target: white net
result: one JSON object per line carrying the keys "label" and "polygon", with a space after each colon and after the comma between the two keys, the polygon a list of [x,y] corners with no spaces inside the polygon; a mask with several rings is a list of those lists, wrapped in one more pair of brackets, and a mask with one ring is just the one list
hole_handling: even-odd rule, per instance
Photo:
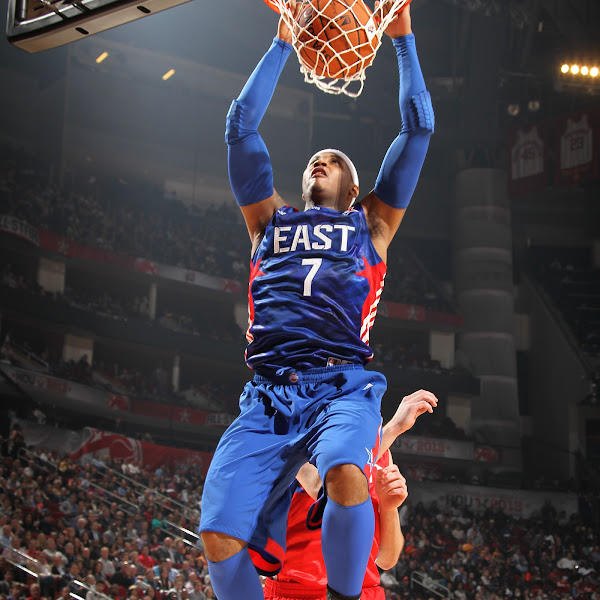
{"label": "white net", "polygon": [[292,44],[297,54],[305,81],[315,85],[324,92],[332,94],[344,94],[351,97],[358,97],[363,90],[366,74],[366,68],[371,65],[382,40],[383,33],[396,14],[411,0],[388,0],[385,6],[390,8],[385,17],[381,18],[383,3],[373,14],[362,0],[303,0],[298,16],[295,18],[286,0],[265,0],[270,6],[281,14],[292,33]]}

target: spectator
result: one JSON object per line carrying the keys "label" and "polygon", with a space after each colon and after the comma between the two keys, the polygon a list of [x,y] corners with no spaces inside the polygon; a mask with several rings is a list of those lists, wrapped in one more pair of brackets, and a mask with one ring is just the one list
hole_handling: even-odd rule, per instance
{"label": "spectator", "polygon": [[180,574],[176,575],[173,583],[173,587],[168,591],[169,597],[173,600],[188,600],[188,592],[184,585],[185,583],[183,576]]}
{"label": "spectator", "polygon": [[102,573],[103,578],[107,578],[110,580],[115,573],[115,567],[113,561],[110,559],[109,554],[110,550],[107,546],[103,546],[100,550],[100,554],[99,561],[102,566],[101,575]]}
{"label": "spectator", "polygon": [[205,595],[203,591],[203,588],[201,580],[197,578],[194,582],[192,590],[188,590],[188,596],[189,600],[207,600]]}
{"label": "spectator", "polygon": [[136,580],[135,581],[136,566],[125,561],[120,564],[120,570],[115,573],[110,580],[111,584],[116,584],[121,587],[128,589],[135,584]]}
{"label": "spectator", "polygon": [[10,591],[14,581],[14,573],[13,569],[9,567],[5,570],[2,581],[0,579],[0,595],[6,596],[10,595]]}

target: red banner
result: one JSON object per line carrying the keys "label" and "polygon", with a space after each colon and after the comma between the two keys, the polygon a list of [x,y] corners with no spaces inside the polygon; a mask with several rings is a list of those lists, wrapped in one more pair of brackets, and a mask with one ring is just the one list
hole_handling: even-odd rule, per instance
{"label": "red banner", "polygon": [[168,447],[132,439],[118,434],[108,433],[92,428],[85,428],[90,436],[77,451],[71,454],[71,459],[76,460],[90,454],[109,455],[111,459],[142,465],[148,465],[151,469],[155,469],[164,463],[171,469],[183,466],[195,466],[205,476],[213,454],[184,449]]}
{"label": "red banner", "polygon": [[106,264],[118,266],[129,270],[133,270],[134,259],[128,256],[105,250],[81,245],[74,241],[38,227],[40,242],[40,246],[50,251],[58,253],[71,258],[78,258]]}
{"label": "red banner", "polygon": [[507,144],[509,169],[508,174],[508,188],[511,195],[527,194],[543,190],[548,184],[548,125],[542,122],[534,125],[513,130],[509,133]]}
{"label": "red banner", "polygon": [[480,446],[475,448],[474,460],[478,462],[501,462],[502,458],[502,454],[500,450],[487,446]]}
{"label": "red banner", "polygon": [[575,185],[600,180],[600,110],[590,110],[563,117],[557,121],[556,134],[556,150],[557,162],[555,176],[555,186],[562,186]]}
{"label": "red banner", "polygon": [[[126,407],[119,410],[125,410],[138,415],[170,421],[177,423],[183,423],[196,425],[227,426],[234,420],[235,416],[225,413],[218,413],[186,407],[169,405],[169,404],[136,399],[126,399],[129,403]],[[120,396],[111,396],[109,403],[116,398],[124,398]]]}
{"label": "red banner", "polygon": [[425,319],[427,323],[460,327],[464,326],[464,319],[462,315],[451,313],[445,313],[427,310],[426,313]]}
{"label": "red banner", "polygon": [[[426,312],[424,307],[419,305],[413,305],[391,302],[385,302],[380,304],[380,309],[378,312],[384,317],[413,321],[420,321],[422,322],[426,320]],[[381,310],[381,305],[383,304],[383,310]]]}

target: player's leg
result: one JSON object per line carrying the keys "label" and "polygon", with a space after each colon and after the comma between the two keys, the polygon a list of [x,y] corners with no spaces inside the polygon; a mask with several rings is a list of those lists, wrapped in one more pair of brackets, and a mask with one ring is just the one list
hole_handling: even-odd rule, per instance
{"label": "player's leg", "polygon": [[[305,458],[294,453],[294,435],[284,436],[275,432],[277,419],[282,419],[277,397],[269,397],[263,388],[250,382],[246,387],[240,399],[241,414],[223,434],[209,468],[203,492],[200,528],[212,583],[219,600],[263,600],[263,592],[252,559],[261,561],[261,570],[266,571],[282,559],[285,542],[285,517],[290,504],[285,492]],[[265,511],[281,516],[282,524],[274,533],[271,519],[265,518]],[[254,553],[261,553],[258,559]]]}
{"label": "player's leg", "polygon": [[264,597],[261,584],[249,554],[246,542],[219,532],[203,531],[201,536],[208,565],[212,586],[218,598],[228,599],[245,598],[252,600],[262,600]]}
{"label": "player's leg", "polygon": [[368,491],[368,482],[364,471],[369,472],[377,453],[378,435],[381,422],[380,409],[381,399],[386,388],[385,378],[377,373],[358,370],[345,373],[346,381],[341,385],[337,382],[336,397],[328,404],[328,408],[319,420],[318,441],[312,449],[321,477],[325,482],[327,498],[322,521],[322,546],[331,598],[359,598],[372,545],[375,525],[373,508]]}
{"label": "player's leg", "polygon": [[328,497],[323,514],[322,529],[322,550],[327,573],[330,598],[359,598],[373,541],[375,526],[373,507],[368,491],[368,483],[364,473],[355,464],[342,464],[329,469],[326,478],[326,488]]}

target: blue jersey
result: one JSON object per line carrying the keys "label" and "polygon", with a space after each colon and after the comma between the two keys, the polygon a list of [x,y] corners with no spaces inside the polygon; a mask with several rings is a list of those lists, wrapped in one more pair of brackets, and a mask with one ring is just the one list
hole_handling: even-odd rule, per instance
{"label": "blue jersey", "polygon": [[252,369],[292,367],[300,370],[326,366],[331,359],[364,365],[372,357],[369,336],[383,288],[386,266],[373,247],[362,206],[358,206],[342,213],[329,208],[317,207],[300,212],[288,206],[279,209],[270,222],[252,259],[249,286],[249,324],[247,335],[246,363]]}

